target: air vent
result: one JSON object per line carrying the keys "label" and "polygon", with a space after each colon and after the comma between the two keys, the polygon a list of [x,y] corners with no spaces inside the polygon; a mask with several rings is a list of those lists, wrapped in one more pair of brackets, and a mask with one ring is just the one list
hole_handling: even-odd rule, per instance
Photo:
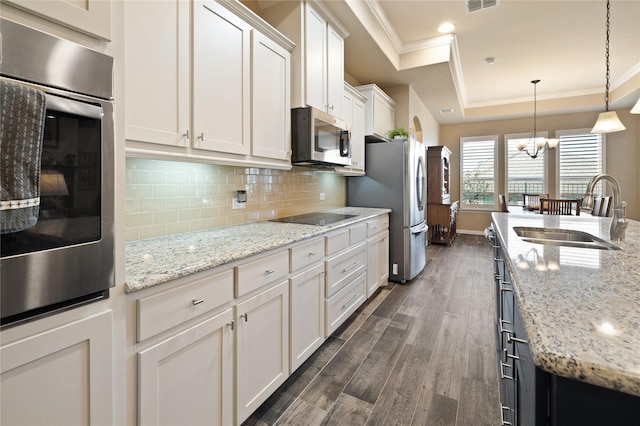
{"label": "air vent", "polygon": [[448,109],[440,109],[439,112],[441,114],[450,114],[454,112],[455,111],[451,108],[446,108]]}
{"label": "air vent", "polygon": [[474,12],[491,7],[495,6],[498,4],[498,0],[467,0],[467,10],[469,13]]}

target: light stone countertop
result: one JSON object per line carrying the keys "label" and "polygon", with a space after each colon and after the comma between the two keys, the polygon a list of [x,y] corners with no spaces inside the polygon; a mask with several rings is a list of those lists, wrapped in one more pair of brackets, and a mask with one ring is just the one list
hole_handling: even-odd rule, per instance
{"label": "light stone countertop", "polygon": [[[603,250],[542,245],[522,241],[513,230],[513,226],[524,226],[581,230],[608,241],[611,218],[502,213],[492,213],[498,238],[504,250],[505,262],[512,276],[515,292],[535,364],[543,370],[565,377],[640,396],[640,222],[630,220],[624,241],[618,243],[624,250]],[[541,257],[540,270],[535,267],[535,256]],[[519,255],[525,256],[528,264],[516,261]]]}
{"label": "light stone countertop", "polygon": [[238,260],[320,235],[333,230],[391,212],[389,209],[346,207],[327,210],[323,212],[357,215],[358,216],[325,226],[297,224],[266,221],[206,230],[137,241],[126,243],[126,253],[125,266],[126,292],[129,293],[220,266]]}

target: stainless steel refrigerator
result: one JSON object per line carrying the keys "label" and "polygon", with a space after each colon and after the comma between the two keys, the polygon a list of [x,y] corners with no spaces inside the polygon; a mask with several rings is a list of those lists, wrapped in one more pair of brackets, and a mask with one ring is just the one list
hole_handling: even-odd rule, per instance
{"label": "stainless steel refrigerator", "polygon": [[366,176],[347,177],[347,204],[351,206],[385,208],[390,208],[389,249],[389,262],[390,280],[403,283],[416,277],[423,269],[426,264],[426,147],[413,139],[403,139],[390,142],[366,143],[365,160]]}

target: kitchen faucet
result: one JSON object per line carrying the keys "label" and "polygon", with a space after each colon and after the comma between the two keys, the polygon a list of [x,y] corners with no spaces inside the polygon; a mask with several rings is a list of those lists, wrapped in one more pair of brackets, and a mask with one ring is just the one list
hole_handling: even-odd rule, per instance
{"label": "kitchen faucet", "polygon": [[593,190],[596,184],[601,180],[605,180],[609,182],[613,189],[613,216],[610,228],[610,239],[614,240],[624,240],[625,236],[625,232],[628,225],[626,217],[626,202],[621,200],[621,194],[618,182],[611,176],[607,174],[598,174],[589,181],[582,204],[581,209],[589,211],[593,210],[594,203]]}

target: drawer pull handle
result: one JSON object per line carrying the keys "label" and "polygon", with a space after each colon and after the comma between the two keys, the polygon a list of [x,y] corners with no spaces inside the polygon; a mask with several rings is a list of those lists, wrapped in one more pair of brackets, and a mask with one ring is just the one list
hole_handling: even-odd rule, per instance
{"label": "drawer pull handle", "polygon": [[344,273],[352,269],[358,265],[359,263],[360,262],[356,261],[348,267],[343,269],[342,272],[343,273]]}
{"label": "drawer pull handle", "polygon": [[512,424],[512,423],[506,420],[504,416],[504,410],[512,411],[511,410],[511,408],[507,406],[501,405],[501,425],[504,426],[511,426]]}
{"label": "drawer pull handle", "polygon": [[507,337],[508,344],[509,343],[514,342],[524,344],[529,344],[527,340],[521,339],[514,337],[513,337],[509,334]]}
{"label": "drawer pull handle", "polygon": [[204,302],[204,299],[193,299],[192,302],[193,306],[198,305]]}
{"label": "drawer pull handle", "polygon": [[349,301],[342,306],[342,308],[343,310],[351,306],[358,299],[359,295],[357,294],[355,294]]}
{"label": "drawer pull handle", "polygon": [[248,313],[244,313],[246,314],[242,314],[241,313],[240,318],[244,318],[245,322],[248,322]]}
{"label": "drawer pull handle", "polygon": [[514,380],[513,377],[509,376],[504,373],[504,369],[505,367],[510,368],[512,368],[512,366],[501,361],[500,362],[500,370],[501,378],[503,379],[510,380]]}
{"label": "drawer pull handle", "polygon": [[227,327],[228,325],[233,332],[235,324],[235,323],[236,322],[232,320],[231,322],[227,323]]}
{"label": "drawer pull handle", "polygon": [[316,252],[309,252],[309,256],[315,256],[316,254]]}
{"label": "drawer pull handle", "polygon": [[270,270],[266,270],[265,273],[267,275],[273,274],[276,271],[271,269]]}

